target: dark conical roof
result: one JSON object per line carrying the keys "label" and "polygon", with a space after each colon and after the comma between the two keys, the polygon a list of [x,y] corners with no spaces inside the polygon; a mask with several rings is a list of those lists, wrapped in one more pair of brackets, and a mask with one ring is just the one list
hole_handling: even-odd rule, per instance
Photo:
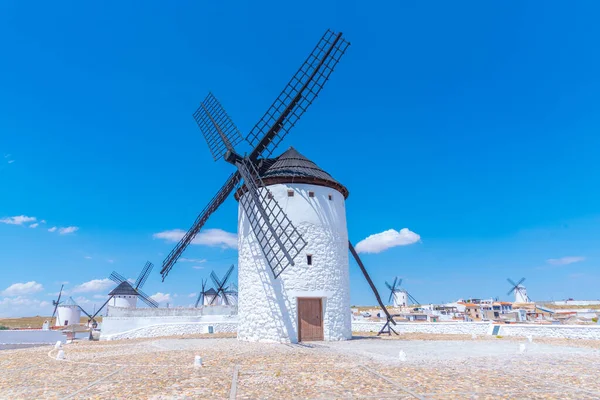
{"label": "dark conical roof", "polygon": [[114,289],[109,293],[109,296],[120,295],[138,295],[138,294],[128,281],[123,281]]}
{"label": "dark conical roof", "polygon": [[259,171],[262,179],[265,184],[284,183],[307,183],[330,187],[340,191],[346,199],[348,195],[348,190],[331,176],[312,161],[300,154],[295,148],[291,147],[277,158],[266,159],[262,160]]}
{"label": "dark conical roof", "polygon": [[207,295],[217,295],[217,291],[213,288],[208,289],[204,294]]}

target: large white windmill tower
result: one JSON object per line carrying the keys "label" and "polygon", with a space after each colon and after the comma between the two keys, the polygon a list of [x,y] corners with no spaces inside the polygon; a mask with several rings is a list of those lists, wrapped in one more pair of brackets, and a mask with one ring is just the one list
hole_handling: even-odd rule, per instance
{"label": "large white windmill tower", "polygon": [[312,162],[297,152],[293,147],[277,158],[266,162],[266,168],[261,173],[262,181],[306,242],[306,246],[293,257],[295,266],[289,266],[275,278],[265,254],[261,251],[260,240],[255,233],[240,200],[238,229],[239,243],[238,311],[239,315],[238,338],[251,341],[282,341],[296,342],[300,340],[339,340],[351,338],[351,324],[349,278],[348,239],[345,206],[345,200],[348,195],[347,189]]}
{"label": "large white windmill tower", "polygon": [[353,246],[348,240],[345,209],[348,190],[315,164],[292,148],[277,157],[272,157],[275,149],[316,98],[349,45],[342,35],[328,30],[309,56],[272,105],[245,138],[254,149],[242,157],[235,148],[244,138],[216,98],[210,92],[193,115],[215,160],[223,159],[236,167],[237,171],[232,174],[197,218],[192,226],[163,262],[161,273],[164,280],[185,250],[209,218],[233,192],[239,202],[238,239],[239,262],[238,269],[238,310],[239,316],[238,339],[256,341],[292,342],[311,340],[340,340],[351,338],[351,319],[349,299],[348,250],[353,255],[387,317],[387,321],[380,333],[390,333],[393,320]]}

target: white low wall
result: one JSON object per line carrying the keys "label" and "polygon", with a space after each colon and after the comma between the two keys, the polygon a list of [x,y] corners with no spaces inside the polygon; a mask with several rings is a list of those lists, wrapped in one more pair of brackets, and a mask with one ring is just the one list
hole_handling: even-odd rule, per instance
{"label": "white low wall", "polygon": [[53,344],[59,341],[65,343],[66,337],[62,332],[49,330],[46,331],[42,330],[0,330],[0,344]]}
{"label": "white low wall", "polygon": [[171,323],[152,325],[110,335],[102,333],[100,340],[107,340],[128,339],[170,336],[193,334],[202,334],[209,333],[209,326],[213,326],[213,333],[224,333],[237,332],[237,321],[231,322],[212,322]]}
{"label": "white low wall", "polygon": [[566,305],[581,306],[596,305],[600,305],[600,300],[569,300],[565,301],[555,301],[543,303],[550,306],[553,305]]}
{"label": "white low wall", "polygon": [[[102,327],[101,340],[127,339],[138,338],[208,333],[208,327],[212,325],[214,333],[237,332],[237,318],[233,316],[204,316],[202,317],[159,317],[129,318],[105,317]],[[495,326],[499,328],[497,335],[508,337],[540,337],[600,340],[600,325],[547,325],[525,324],[501,324],[497,325],[486,322],[442,322],[428,323],[402,322],[392,327],[399,333],[462,334],[491,335]],[[352,321],[352,330],[354,334],[370,332],[379,332],[383,326],[383,322]],[[3,334],[0,330],[0,342]],[[53,339],[50,343],[60,339]]]}
{"label": "white low wall", "polygon": [[528,336],[537,337],[562,338],[575,339],[585,339],[600,340],[600,325],[544,325],[522,324],[505,324],[500,326],[498,335],[505,336],[517,336],[524,337]]}
{"label": "white low wall", "polygon": [[[490,323],[484,322],[437,322],[433,323],[403,322],[392,326],[395,331],[399,333],[419,333],[442,334],[470,334],[474,333],[478,335],[482,335],[487,334]],[[385,323],[383,322],[352,321],[352,330],[357,333],[364,332],[379,332]]]}
{"label": "white low wall", "polygon": [[169,308],[131,308],[108,306],[107,311],[107,317],[170,317],[175,316],[198,317],[205,315],[233,315],[237,314],[237,306],[217,305],[210,306],[203,306],[196,308],[179,307]]}

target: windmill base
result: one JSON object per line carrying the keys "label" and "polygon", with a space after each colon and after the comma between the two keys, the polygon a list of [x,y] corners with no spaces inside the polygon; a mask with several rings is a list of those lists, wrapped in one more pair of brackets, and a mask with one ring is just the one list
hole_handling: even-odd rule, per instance
{"label": "windmill base", "polygon": [[390,337],[392,332],[397,335],[399,335],[392,327],[390,323],[391,322],[389,319],[386,323],[378,333],[377,336],[387,333]]}

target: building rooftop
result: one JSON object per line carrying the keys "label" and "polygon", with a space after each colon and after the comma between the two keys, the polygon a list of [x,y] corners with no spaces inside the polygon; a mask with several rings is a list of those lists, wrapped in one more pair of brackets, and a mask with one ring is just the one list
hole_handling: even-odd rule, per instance
{"label": "building rooftop", "polygon": [[125,281],[123,282],[122,282],[114,289],[109,293],[109,296],[122,295],[135,295],[137,296],[138,294],[129,282]]}
{"label": "building rooftop", "polygon": [[291,182],[298,183],[306,183],[335,188],[347,198],[349,193],[346,187],[337,181],[329,174],[322,169],[315,163],[301,154],[295,148],[291,147],[277,158],[266,159],[262,160],[260,167],[260,174],[265,184],[282,183],[287,183]]}

